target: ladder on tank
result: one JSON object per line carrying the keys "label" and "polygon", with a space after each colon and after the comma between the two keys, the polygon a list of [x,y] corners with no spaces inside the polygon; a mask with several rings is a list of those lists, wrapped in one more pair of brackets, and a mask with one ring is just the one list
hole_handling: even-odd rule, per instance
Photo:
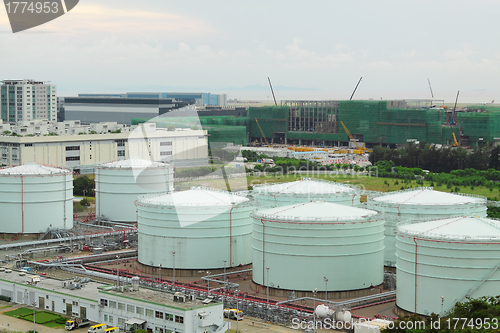
{"label": "ladder on tank", "polygon": [[500,269],[500,262],[490,271],[489,271],[483,279],[477,283],[471,288],[467,290],[461,295],[453,302],[451,304],[446,310],[444,313],[448,312],[453,308],[455,304],[464,300],[465,298],[470,296],[482,286],[494,273]]}

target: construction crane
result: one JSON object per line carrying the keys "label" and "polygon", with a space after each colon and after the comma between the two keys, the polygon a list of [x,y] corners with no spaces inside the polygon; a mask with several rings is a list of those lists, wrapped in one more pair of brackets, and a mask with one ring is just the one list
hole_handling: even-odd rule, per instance
{"label": "construction crane", "polygon": [[348,129],[341,120],[341,123],[351,142],[354,142],[358,150],[362,151],[364,154],[367,150],[366,147],[360,146],[357,141],[353,136]]}
{"label": "construction crane", "polygon": [[452,115],[451,120],[449,123],[449,125],[456,125],[455,119],[456,113],[456,108],[459,95],[459,91],[458,90],[455,103]]}
{"label": "construction crane", "polygon": [[254,118],[259,129],[265,141],[267,146],[269,146],[269,144],[267,140],[261,127],[257,118]]}
{"label": "construction crane", "polygon": [[362,78],[361,76],[351,96],[349,100],[352,100],[353,97],[362,79]]}
{"label": "construction crane", "polygon": [[454,140],[454,144],[453,142],[452,146],[455,147],[459,146],[459,143],[458,143],[454,132],[452,132],[452,133]]}

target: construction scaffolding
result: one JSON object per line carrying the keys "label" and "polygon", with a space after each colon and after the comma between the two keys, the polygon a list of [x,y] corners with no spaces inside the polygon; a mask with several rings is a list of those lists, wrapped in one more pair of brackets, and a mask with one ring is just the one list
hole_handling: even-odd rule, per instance
{"label": "construction scaffolding", "polygon": [[288,130],[291,131],[305,132],[324,133],[338,133],[337,113],[339,101],[300,101],[289,100],[282,102],[282,105],[289,106],[289,113]]}
{"label": "construction scaffolding", "polygon": [[[267,106],[263,107],[251,107],[248,109],[249,127],[250,139],[264,139],[263,135],[271,142],[277,141],[280,142],[284,140],[288,128],[289,114],[289,106]],[[259,124],[258,125],[255,119],[258,119]],[[259,128],[260,125],[262,132]]]}

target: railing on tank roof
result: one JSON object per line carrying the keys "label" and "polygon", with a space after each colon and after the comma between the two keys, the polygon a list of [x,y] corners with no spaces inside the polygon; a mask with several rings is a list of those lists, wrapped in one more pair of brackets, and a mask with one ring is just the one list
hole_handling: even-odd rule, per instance
{"label": "railing on tank roof", "polygon": [[[414,192],[428,190],[434,190],[434,187],[418,187],[414,188],[388,192],[378,192],[374,191],[373,194],[369,194],[367,197],[367,203],[375,205],[390,204],[403,205],[407,206],[404,202],[386,201],[381,202],[377,201],[373,201],[373,199],[380,197],[410,192]],[[456,192],[451,194],[455,195],[480,199],[482,205],[486,204],[487,198],[483,196],[474,194],[462,193],[456,193]],[[475,204],[473,203],[452,203],[455,204]],[[449,204],[431,204],[434,205],[451,205]],[[408,204],[408,206],[413,205],[419,205],[417,204]],[[448,192],[436,191],[437,192],[447,193]]]}
{"label": "railing on tank roof", "polygon": [[[72,174],[72,171],[69,169],[61,167],[30,162],[22,165],[11,167],[13,166],[9,166],[0,168],[0,175],[13,176],[38,176],[59,175],[65,175]],[[24,167],[27,173],[21,173],[17,172],[15,173],[5,172],[5,170],[17,168],[21,168]],[[43,173],[36,172],[37,168],[42,169],[48,172],[47,174]],[[50,170],[52,169],[57,169],[57,171]]]}
{"label": "railing on tank roof", "polygon": [[[359,186],[355,185],[335,182],[316,178],[306,177],[301,177],[300,181],[311,180],[319,183],[323,183],[340,187],[344,187],[349,188],[355,191],[355,193],[360,193],[361,189]],[[256,188],[260,189],[266,187],[270,187],[270,186],[287,184],[289,183],[277,182],[271,183],[257,184],[253,186],[254,191]],[[324,194],[334,193],[337,194],[352,194],[352,191],[347,192],[346,190],[342,192],[333,192],[321,193]],[[278,193],[281,195],[305,195],[302,193]],[[257,191],[260,193],[277,193],[270,190]],[[288,182],[291,183],[293,182]]]}
{"label": "railing on tank roof", "polygon": [[384,220],[384,214],[376,212],[376,214],[359,216],[327,217],[316,217],[316,218],[304,216],[305,217],[293,216],[281,215],[261,213],[258,209],[255,209],[250,215],[252,218],[260,220],[261,219],[280,222],[306,222],[335,223],[364,222],[373,222],[377,221]]}
{"label": "railing on tank roof", "polygon": [[[441,240],[464,241],[496,241],[500,242],[500,235],[496,236],[486,236],[488,235],[480,236],[471,236],[465,235],[463,236],[450,234],[430,233],[425,231],[421,231],[401,230],[401,228],[407,225],[411,225],[412,223],[408,221],[397,223],[396,228],[396,235],[409,237],[413,238],[418,236],[419,239],[434,240],[438,239]],[[461,216],[454,219],[458,220],[464,218],[473,218],[500,230],[500,219],[487,218],[483,218],[476,216]],[[435,221],[450,219],[454,218],[442,218],[444,219],[430,220]]]}
{"label": "railing on tank roof", "polygon": [[[199,206],[206,206],[196,202],[191,203],[185,202],[181,204],[173,202],[169,202],[150,200],[162,196],[174,193],[166,191],[152,194],[139,195],[135,202],[137,205],[146,206],[150,205],[171,206],[190,206],[194,207]],[[233,202],[225,202],[219,206],[226,206],[231,205],[240,207],[249,206],[253,206],[257,201],[251,197],[246,196],[247,191],[232,192],[221,190],[198,186],[193,186],[190,190],[201,190],[225,194],[232,196],[234,195],[247,200],[239,202],[231,203]],[[140,202],[146,199],[150,199],[146,202]],[[212,203],[211,205],[218,206]]]}

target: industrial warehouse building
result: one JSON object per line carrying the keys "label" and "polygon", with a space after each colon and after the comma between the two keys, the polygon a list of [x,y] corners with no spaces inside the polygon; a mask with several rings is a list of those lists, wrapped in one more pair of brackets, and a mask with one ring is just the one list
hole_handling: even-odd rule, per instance
{"label": "industrial warehouse building", "polygon": [[31,162],[62,167],[69,167],[73,168],[82,165],[91,165],[98,164],[135,157],[148,160],[170,162],[177,166],[207,165],[208,153],[206,131],[186,129],[170,131],[166,129],[157,129],[154,123],[147,123],[133,128],[130,132],[118,133],[72,135],[27,136],[23,137],[0,135],[0,149],[2,153],[1,163],[8,166],[20,165]]}
{"label": "industrial warehouse building", "polygon": [[0,285],[1,295],[10,297],[12,302],[32,306],[34,301],[37,308],[55,312],[63,315],[89,319],[94,322],[106,324],[110,327],[117,326],[122,330],[134,328],[142,328],[154,333],[196,333],[221,332],[228,330],[228,323],[223,320],[223,307],[221,303],[214,302],[207,304],[197,297],[174,297],[173,293],[141,287],[134,290],[132,286],[122,286],[117,291],[116,287],[93,282],[79,283],[79,287],[71,281],[63,281],[42,277],[36,285],[32,284],[28,275],[21,276],[16,270],[7,274],[5,269],[0,269]]}

